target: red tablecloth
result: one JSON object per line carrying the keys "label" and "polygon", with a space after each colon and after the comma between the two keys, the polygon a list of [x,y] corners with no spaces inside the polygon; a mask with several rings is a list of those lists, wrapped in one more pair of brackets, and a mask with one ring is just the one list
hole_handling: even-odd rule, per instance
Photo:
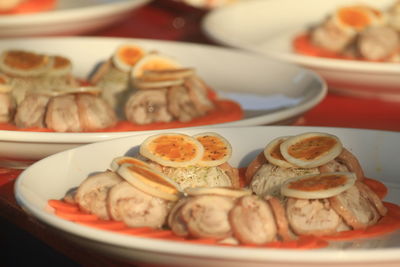
{"label": "red tablecloth", "polygon": [[[73,245],[59,237],[56,231],[48,228],[23,212],[16,202],[13,193],[14,182],[19,172],[12,170],[0,168],[0,222],[3,226],[0,232],[0,246],[5,255],[15,255],[24,256],[19,253],[23,247],[25,252],[32,249],[37,251],[40,263],[48,263],[48,256],[58,264],[62,262],[71,266],[75,263],[82,265],[111,266],[115,265],[122,266],[120,262],[109,259],[101,255],[78,249]],[[98,31],[87,34],[89,36],[146,38],[213,44],[201,31],[200,22],[205,13],[205,11],[174,4],[169,1],[155,1],[144,7],[132,12],[129,18],[119,23]],[[303,115],[296,123],[296,125],[345,127],[376,129],[396,131],[400,131],[400,102],[388,102],[372,99],[364,99],[342,96],[329,93],[325,99],[317,106]],[[42,244],[28,242],[32,237]],[[26,261],[32,261],[29,257],[33,255],[25,255]],[[17,242],[27,242],[25,246]],[[42,248],[38,252],[38,247]],[[16,266],[9,262],[11,266]],[[42,243],[46,244],[44,248]]]}

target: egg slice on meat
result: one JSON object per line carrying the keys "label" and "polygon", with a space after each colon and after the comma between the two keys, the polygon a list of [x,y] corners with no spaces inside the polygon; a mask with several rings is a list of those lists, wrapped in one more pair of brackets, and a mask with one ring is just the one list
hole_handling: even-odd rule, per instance
{"label": "egg slice on meat", "polygon": [[317,199],[328,198],[339,194],[353,186],[356,180],[355,174],[350,172],[335,172],[331,173],[316,174],[303,176],[292,178],[288,180],[282,185],[281,190],[281,194],[287,197],[290,197],[304,199]]}
{"label": "egg slice on meat", "polygon": [[140,152],[143,156],[160,164],[160,165],[172,167],[184,167],[197,164],[204,156],[204,147],[199,141],[192,137],[184,134],[176,133],[167,133],[163,134],[160,134],[149,137],[144,141],[140,147]]}
{"label": "egg slice on meat", "polygon": [[9,50],[3,52],[0,56],[0,70],[10,75],[23,77],[36,76],[43,74],[50,69],[53,64],[54,58],[47,55],[30,52],[19,50]]}

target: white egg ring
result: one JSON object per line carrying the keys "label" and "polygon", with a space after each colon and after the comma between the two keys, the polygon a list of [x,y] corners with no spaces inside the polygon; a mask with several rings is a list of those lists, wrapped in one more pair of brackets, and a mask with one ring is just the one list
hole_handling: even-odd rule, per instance
{"label": "white egg ring", "polygon": [[[290,137],[280,145],[281,154],[288,162],[298,167],[305,168],[312,168],[320,166],[334,159],[342,152],[343,146],[341,142],[338,137],[329,134],[323,133],[314,132],[306,133]],[[289,154],[288,149],[294,144],[299,142],[303,139],[308,139],[314,137],[326,137],[331,138],[335,140],[335,144],[330,150],[325,152],[317,157],[311,160],[307,160],[295,157]]]}
{"label": "white egg ring", "polygon": [[[185,134],[177,133],[165,133],[163,134],[159,134],[148,137],[141,145],[139,151],[141,155],[164,166],[175,167],[184,167],[196,165],[203,157],[204,153],[204,148],[202,144],[195,138]],[[184,142],[190,142],[196,147],[197,151],[195,156],[191,160],[185,161],[174,161],[166,159],[154,153],[147,148],[156,139],[163,136],[179,136],[184,138]]]}
{"label": "white egg ring", "polygon": [[150,62],[154,61],[155,62],[159,61],[161,63],[172,66],[169,68],[165,68],[167,69],[182,68],[181,64],[179,63],[175,60],[167,56],[161,54],[157,54],[153,53],[154,54],[148,54],[141,58],[133,67],[130,74],[132,79],[133,80],[138,77],[142,76],[143,70],[143,66],[144,66]]}
{"label": "white egg ring", "polygon": [[[127,47],[131,47],[137,50],[142,52],[142,54],[143,54],[141,58],[142,58],[148,53],[143,48],[135,44],[122,44],[124,45],[120,45],[115,51],[111,58],[112,58],[112,62],[115,67],[120,70],[124,72],[129,72],[134,67],[131,65],[127,64],[120,59],[119,56],[119,50]],[[135,65],[141,60],[139,59],[136,63]]]}
{"label": "white egg ring", "polygon": [[[355,184],[357,178],[355,173],[350,172],[335,172],[331,173],[311,174],[310,175],[300,176],[289,179],[282,184],[281,189],[281,193],[283,196],[304,199],[320,199],[332,197],[337,195],[345,191]],[[347,180],[345,184],[337,187],[326,189],[322,189],[318,191],[309,191],[289,188],[290,183],[300,180],[314,177],[333,176],[331,175],[346,176]]]}
{"label": "white egg ring", "polygon": [[218,166],[226,162],[231,158],[232,154],[232,147],[228,140],[222,136],[216,133],[212,132],[204,132],[206,133],[202,133],[194,135],[193,136],[197,141],[198,139],[197,138],[205,136],[211,136],[216,137],[224,143],[226,147],[226,156],[218,160],[209,161],[205,161],[201,159],[199,160],[197,164],[200,166],[207,166],[209,167]]}
{"label": "white egg ring", "polygon": [[[16,68],[5,64],[5,60],[8,51],[4,51],[0,56],[0,70],[8,74],[23,77],[38,76],[44,74],[52,67],[54,63],[54,59],[53,57],[41,54],[38,54],[37,55],[46,57],[47,62],[45,62],[46,64],[29,70]],[[32,52],[24,51],[29,53],[36,54]]]}
{"label": "white egg ring", "polygon": [[286,160],[282,160],[272,156],[271,153],[278,144],[283,142],[290,138],[292,136],[282,136],[284,137],[279,137],[274,139],[269,143],[267,145],[264,150],[264,155],[268,162],[269,162],[274,165],[284,168],[290,168],[297,167]]}
{"label": "white egg ring", "polygon": [[151,168],[150,165],[143,161],[137,158],[124,156],[120,156],[122,157],[117,157],[113,159],[110,165],[110,170],[116,172],[121,165],[126,164],[130,164],[137,165],[149,168]]}
{"label": "white egg ring", "polygon": [[230,197],[238,198],[239,197],[250,195],[252,194],[252,191],[248,189],[236,189],[224,187],[194,187],[190,188],[186,188],[184,191],[186,195],[190,196],[211,195],[216,195]]}
{"label": "white egg ring", "polygon": [[[150,184],[157,184],[157,182],[152,181],[149,179],[134,171],[129,168],[133,164],[128,163],[124,163],[117,169],[117,173],[125,180],[130,184],[138,189],[151,195],[157,197],[170,201],[176,201],[180,198],[181,194],[181,190],[178,184],[177,184],[171,179],[166,176],[162,173],[154,169],[144,167],[136,165],[139,168],[151,172],[168,183],[175,188],[177,193],[172,193],[166,192],[160,188],[156,188]],[[149,181],[149,184],[141,180],[145,179]],[[160,185],[160,187],[167,187],[164,185]]]}

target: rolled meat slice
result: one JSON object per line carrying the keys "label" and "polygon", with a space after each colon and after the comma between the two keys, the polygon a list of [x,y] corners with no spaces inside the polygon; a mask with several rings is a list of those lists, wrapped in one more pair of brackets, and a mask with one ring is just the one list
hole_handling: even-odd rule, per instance
{"label": "rolled meat slice", "polygon": [[382,201],[379,197],[369,186],[362,182],[357,182],[355,185],[359,190],[362,196],[368,199],[373,205],[381,216],[385,216],[387,213],[387,209],[384,205]]}
{"label": "rolled meat slice", "polygon": [[111,107],[105,100],[95,95],[81,93],[83,94],[76,94],[76,101],[78,108],[79,117],[81,126],[83,131],[92,131],[114,126],[117,122],[117,117],[114,110]]}
{"label": "rolled meat slice", "polygon": [[339,226],[341,226],[342,220],[338,213],[331,207],[330,202],[326,199],[306,199],[288,198],[286,205],[286,212],[289,224],[294,233],[301,235],[313,235],[317,236],[324,235],[328,235],[336,233]]}
{"label": "rolled meat slice", "polygon": [[109,213],[107,207],[107,199],[109,190],[115,185],[122,182],[122,178],[113,172],[106,171],[90,176],[83,181],[79,186],[76,192],[75,196],[75,200],[78,204],[81,210],[90,213],[97,215],[100,218],[106,220],[110,219]]}
{"label": "rolled meat slice", "polygon": [[25,98],[18,106],[17,111],[14,118],[16,126],[22,128],[37,127],[44,128],[45,124],[44,122],[46,114],[46,109],[49,101],[49,97],[47,96],[35,94],[28,94]]}
{"label": "rolled meat slice", "polygon": [[268,203],[264,200],[256,196],[252,195],[242,197],[236,202],[229,214],[229,218],[231,225],[234,237],[242,243],[247,244],[262,244],[276,240],[277,228],[272,210]]}
{"label": "rolled meat slice", "polygon": [[155,122],[167,122],[172,121],[173,117],[169,112],[167,108],[167,93],[166,89],[158,89],[156,90],[143,90],[137,91],[130,96],[125,106],[125,115],[128,121],[139,124],[147,124]]}
{"label": "rolled meat slice", "polygon": [[169,87],[167,96],[168,100],[168,111],[177,119],[182,122],[187,122],[193,119],[202,115],[196,108],[196,107],[190,98],[188,92],[186,88],[182,86],[174,86],[170,88]]}
{"label": "rolled meat slice", "polygon": [[175,203],[168,216],[168,225],[170,228],[176,235],[185,237],[189,234],[186,223],[183,220],[181,210],[182,212],[182,207],[188,202],[190,198],[182,198],[177,202]]}
{"label": "rolled meat slice", "polygon": [[200,112],[202,115],[213,109],[214,109],[214,105],[212,101],[208,98],[208,88],[204,81],[202,80],[198,77],[194,75],[184,80],[184,84],[188,91],[190,99],[192,100],[198,112]]}
{"label": "rolled meat slice", "polygon": [[133,186],[129,183],[124,181],[113,186],[109,191],[107,201],[107,205],[109,213],[112,219],[123,222],[130,227],[144,227],[161,228],[165,223],[170,207],[169,202],[159,198],[147,194]]}
{"label": "rolled meat slice", "polygon": [[68,94],[54,97],[50,100],[47,109],[45,120],[48,129],[52,129],[58,132],[77,132],[82,131],[82,126],[79,117],[79,109],[75,99],[75,94]]}
{"label": "rolled meat slice", "polygon": [[370,225],[372,225],[376,223],[380,217],[377,211],[369,201],[366,197],[363,196],[357,186],[352,186],[351,188],[343,192],[336,196],[329,198],[329,201],[333,209],[341,216],[342,216],[345,222],[354,229],[363,229]]}
{"label": "rolled meat slice", "polygon": [[347,167],[349,172],[353,172],[357,175],[357,180],[361,180],[365,177],[364,172],[360,163],[354,154],[353,154],[348,150],[344,148],[343,148],[341,153],[337,156],[335,160],[344,165]]}
{"label": "rolled meat slice", "polygon": [[231,235],[231,228],[228,217],[228,214],[234,205],[234,198],[212,195],[204,195],[191,198],[181,209],[181,215],[183,220],[186,224],[190,236],[198,238],[210,238],[223,239]]}
{"label": "rolled meat slice", "polygon": [[267,158],[266,160],[263,150],[262,152],[258,154],[256,158],[251,162],[250,163],[246,169],[245,174],[245,181],[246,185],[250,184],[254,176],[259,169],[266,163],[267,163]]}
{"label": "rolled meat slice", "polygon": [[356,174],[357,180],[361,181],[364,177],[364,173],[360,163],[356,157],[348,150],[344,148],[343,148],[342,152],[333,160],[323,165],[318,167],[320,173],[341,172],[352,172]]}
{"label": "rolled meat slice", "polygon": [[229,176],[231,181],[232,187],[236,188],[240,188],[240,180],[239,171],[238,169],[233,167],[227,162],[224,163],[218,166],[221,169]]}
{"label": "rolled meat slice", "polygon": [[12,120],[15,110],[15,103],[12,98],[12,96],[8,93],[1,93],[0,91],[0,123],[6,123]]}
{"label": "rolled meat slice", "polygon": [[286,212],[283,205],[282,204],[279,199],[278,199],[274,197],[268,196],[264,198],[268,201],[268,202],[272,209],[274,216],[277,228],[277,234],[280,240],[285,241],[289,241],[295,239],[295,235],[294,234],[290,229],[286,214]]}
{"label": "rolled meat slice", "polygon": [[384,60],[389,58],[399,50],[400,44],[400,38],[398,32],[394,29],[387,26],[376,26],[374,27],[370,27],[365,30],[361,32],[357,40],[357,44],[358,50],[362,57],[371,60]]}

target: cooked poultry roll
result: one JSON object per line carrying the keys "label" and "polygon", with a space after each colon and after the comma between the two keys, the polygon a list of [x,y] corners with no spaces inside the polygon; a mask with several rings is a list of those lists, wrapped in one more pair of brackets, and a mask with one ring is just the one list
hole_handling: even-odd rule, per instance
{"label": "cooked poultry roll", "polygon": [[170,207],[169,202],[163,199],[147,194],[133,186],[129,183],[124,181],[113,186],[108,193],[107,202],[108,211],[112,219],[119,221],[123,221],[128,227],[144,227],[161,228],[165,223]]}
{"label": "cooked poultry roll", "polygon": [[147,124],[157,122],[168,122],[173,120],[173,116],[169,113],[167,103],[167,89],[159,89],[155,90],[145,90],[137,91],[130,96],[125,106],[125,114],[128,121],[139,124]]}
{"label": "cooked poultry roll", "polygon": [[44,95],[32,94],[28,94],[18,107],[14,120],[17,127],[24,128],[37,127],[42,128],[46,127],[44,120],[46,113],[47,106],[49,101],[50,97]]}
{"label": "cooked poultry roll", "polygon": [[75,196],[75,200],[78,204],[81,210],[90,213],[97,215],[99,218],[107,220],[111,218],[110,217],[107,206],[107,200],[109,191],[113,186],[122,182],[123,180],[120,176],[113,172],[107,171],[90,176],[83,181],[79,186],[76,192]]}

